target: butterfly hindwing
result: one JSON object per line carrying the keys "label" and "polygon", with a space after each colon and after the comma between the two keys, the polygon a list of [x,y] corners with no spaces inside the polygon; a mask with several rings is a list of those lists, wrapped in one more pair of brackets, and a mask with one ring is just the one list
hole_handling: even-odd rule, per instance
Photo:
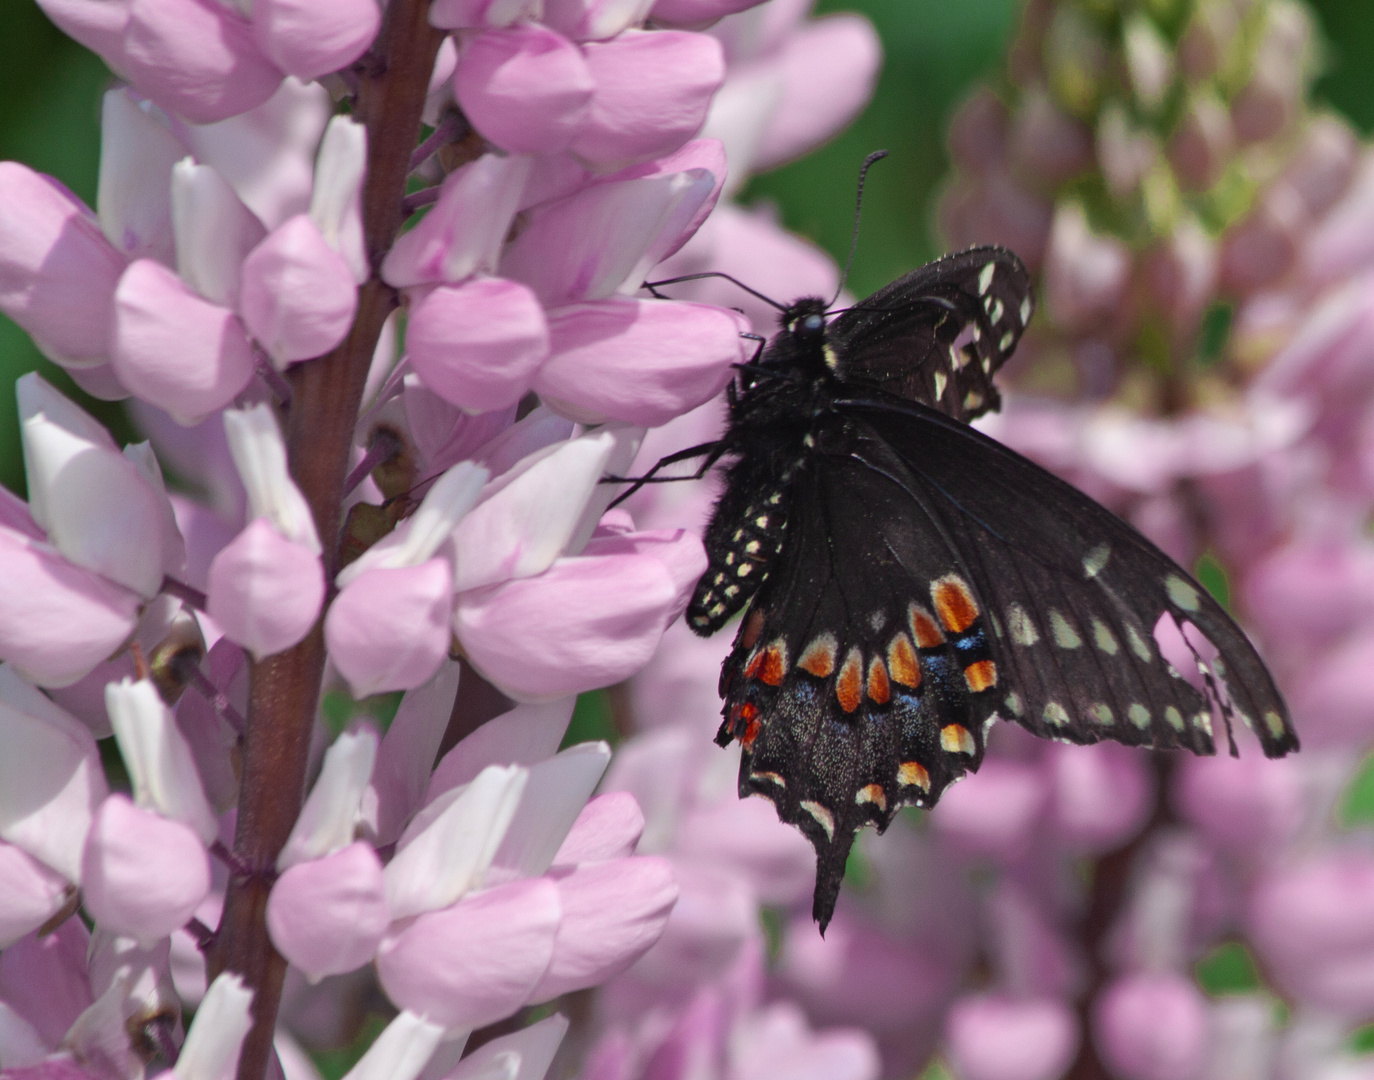
{"label": "butterfly hindwing", "polygon": [[1004,248],[984,246],[943,257],[899,279],[841,314],[828,328],[828,337],[836,357],[836,375],[848,384],[867,386],[935,407],[957,419],[969,420],[998,407],[1000,399],[991,377],[1014,349],[1033,311],[1028,273],[1018,257]]}
{"label": "butterfly hindwing", "polygon": [[739,738],[744,745],[740,777],[740,794],[763,794],[774,801],[783,820],[798,826],[818,850],[815,915],[823,923],[829,919],[855,831],[868,823],[884,829],[900,805],[933,805],[947,785],[978,766],[983,754],[983,726],[1001,701],[987,677],[993,664],[986,622],[976,616],[958,557],[918,514],[891,514],[890,482],[856,459],[829,455],[813,458],[794,481],[786,537],[746,616],[721,676],[727,714],[720,740]]}

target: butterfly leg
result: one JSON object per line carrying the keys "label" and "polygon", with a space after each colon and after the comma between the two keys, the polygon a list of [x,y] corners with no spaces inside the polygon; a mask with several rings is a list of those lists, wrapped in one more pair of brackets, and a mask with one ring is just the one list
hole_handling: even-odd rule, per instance
{"label": "butterfly leg", "polygon": [[[631,487],[619,495],[609,506],[617,506],[647,484],[676,482],[701,479],[728,449],[726,440],[716,440],[679,451],[662,458],[642,477],[607,476],[602,479],[602,483],[632,483]],[[682,476],[660,477],[656,475],[661,468],[704,455],[705,459],[695,473]]]}

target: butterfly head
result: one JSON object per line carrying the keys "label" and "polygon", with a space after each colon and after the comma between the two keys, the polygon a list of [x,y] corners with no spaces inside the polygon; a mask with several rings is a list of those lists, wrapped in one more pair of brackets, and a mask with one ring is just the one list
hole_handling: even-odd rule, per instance
{"label": "butterfly head", "polygon": [[783,312],[780,319],[784,331],[802,342],[821,341],[825,335],[826,321],[825,317],[826,305],[822,298],[808,297],[797,301]]}

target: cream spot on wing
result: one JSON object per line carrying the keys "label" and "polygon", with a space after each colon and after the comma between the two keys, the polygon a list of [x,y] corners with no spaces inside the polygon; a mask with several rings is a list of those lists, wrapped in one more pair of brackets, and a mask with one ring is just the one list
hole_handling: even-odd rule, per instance
{"label": "cream spot on wing", "polygon": [[1085,577],[1091,579],[1095,577],[1105,568],[1110,556],[1110,546],[1104,542],[1091,549],[1083,560],[1083,566]]}
{"label": "cream spot on wing", "polygon": [[1018,692],[1013,691],[1006,696],[1005,703],[1008,709],[1017,717],[1024,715],[1024,703]]}
{"label": "cream spot on wing", "polygon": [[1132,625],[1128,624],[1126,628],[1128,640],[1133,652],[1143,661],[1148,662],[1153,659],[1153,654],[1148,644],[1138,630]]}
{"label": "cream spot on wing", "polygon": [[1170,575],[1165,579],[1165,584],[1170,600],[1178,607],[1186,611],[1195,612],[1200,608],[1200,597],[1197,589],[1178,575]]}
{"label": "cream spot on wing", "polygon": [[940,400],[943,396],[948,383],[948,379],[943,372],[936,371],[934,375],[934,396],[936,401]]}
{"label": "cream spot on wing", "polygon": [[1142,703],[1132,703],[1128,710],[1128,716],[1131,722],[1143,730],[1149,727],[1151,720],[1151,715],[1148,709]]}
{"label": "cream spot on wing", "polygon": [[817,802],[808,800],[800,801],[800,807],[812,816],[820,825],[825,832],[828,838],[833,840],[834,834],[834,818],[829,809]]}
{"label": "cream spot on wing", "polygon": [[1271,734],[1277,738],[1282,737],[1285,733],[1285,727],[1282,718],[1277,712],[1270,711],[1265,714],[1265,722]]}
{"label": "cream spot on wing", "polygon": [[1032,304],[1030,296],[1028,295],[1022,299],[1019,311],[1020,321],[1023,327],[1027,325],[1032,311]]}
{"label": "cream spot on wing", "polygon": [[1046,722],[1058,726],[1066,726],[1071,722],[1068,712],[1060,703],[1052,701],[1044,705],[1043,717]]}
{"label": "cream spot on wing", "polygon": [[1015,333],[1012,331],[1007,331],[1002,337],[999,342],[999,351],[1006,352],[1011,346],[1015,339]]}
{"label": "cream spot on wing", "polygon": [[1119,650],[1119,643],[1107,625],[1098,618],[1092,619],[1094,642],[1100,650],[1110,656],[1115,656]]}
{"label": "cream spot on wing", "polygon": [[915,787],[927,792],[930,788],[929,776],[927,770],[918,762],[913,761],[900,764],[897,771],[897,780],[900,786]]}
{"label": "cream spot on wing", "polygon": [[1180,732],[1184,729],[1184,720],[1179,710],[1174,705],[1168,705],[1165,710],[1165,718],[1171,727]]}
{"label": "cream spot on wing", "polygon": [[1039,641],[1040,635],[1031,618],[1020,604],[1014,603],[1009,606],[1007,613],[1008,619],[1008,627],[1013,641],[1020,645],[1029,647],[1035,645]]}
{"label": "cream spot on wing", "polygon": [[1207,712],[1199,712],[1193,718],[1193,724],[1210,736],[1213,735],[1211,715]]}
{"label": "cream spot on wing", "polygon": [[981,296],[986,294],[990,288],[995,274],[996,266],[994,262],[988,262],[980,272],[978,280],[979,294]]}
{"label": "cream spot on wing", "polygon": [[1065,649],[1075,649],[1080,647],[1082,642],[1076,630],[1058,610],[1050,609],[1050,626],[1053,639],[1058,646]]}
{"label": "cream spot on wing", "polygon": [[976,754],[976,745],[973,735],[962,725],[952,724],[941,728],[941,746],[946,752],[970,755]]}
{"label": "cream spot on wing", "polygon": [[885,811],[887,805],[885,793],[879,784],[869,784],[858,790],[855,796],[856,804],[861,805],[868,803],[874,805],[881,812]]}
{"label": "cream spot on wing", "polygon": [[1105,725],[1111,725],[1114,721],[1114,714],[1110,707],[1104,703],[1094,703],[1088,710],[1090,715],[1099,723]]}
{"label": "cream spot on wing", "polygon": [[751,780],[772,783],[782,788],[786,788],[786,782],[783,776],[775,772],[767,771],[751,773]]}

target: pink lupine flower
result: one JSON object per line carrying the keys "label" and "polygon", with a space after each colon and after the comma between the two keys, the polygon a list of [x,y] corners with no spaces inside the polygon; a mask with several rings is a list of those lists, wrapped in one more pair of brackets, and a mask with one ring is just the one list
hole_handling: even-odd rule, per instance
{"label": "pink lupine flower", "polygon": [[1094,1016],[1094,1039],[1110,1067],[1127,1080],[1188,1080],[1199,1075],[1206,1057],[1209,1035],[1208,1002],[1192,982],[1175,974],[1129,976],[1116,981],[1099,997]]}
{"label": "pink lupine flower", "polygon": [[548,154],[568,149],[586,121],[595,88],[594,78],[580,50],[560,34],[538,24],[524,23],[505,29],[491,29],[475,35],[464,44],[454,78],[454,94],[465,115],[491,142],[510,152]]}
{"label": "pink lupine flower", "polygon": [[453,529],[479,497],[487,470],[465,463],[453,467],[431,487],[419,509],[403,525],[339,574],[341,591],[326,616],[325,634],[332,658],[358,697],[395,689],[414,689],[431,679],[448,653],[453,602],[453,561],[447,547]]}
{"label": "pink lupine flower", "polygon": [[250,522],[237,538],[217,554],[209,569],[208,612],[229,637],[259,657],[281,651],[302,639],[313,624],[323,603],[325,586],[320,555],[322,548],[308,505],[287,472],[285,448],[275,419],[265,405],[224,413],[224,422],[234,460],[248,493]]}
{"label": "pink lupine flower", "polygon": [[0,220],[0,309],[32,335],[44,353],[57,362],[88,367],[103,363],[107,354],[106,339],[111,316],[111,296],[127,262],[102,234],[97,221],[77,199],[56,182],[12,161],[0,163],[0,191],[5,192]]}
{"label": "pink lupine flower", "polygon": [[946,1023],[946,1035],[954,1065],[965,1080],[1051,1080],[1062,1075],[1071,1063],[1079,1037],[1077,1019],[1063,1002],[1052,999],[1021,999],[1000,995],[969,995],[956,1002]]}
{"label": "pink lupine flower", "polygon": [[529,391],[539,366],[549,354],[549,332],[544,312],[532,291],[520,283],[499,278],[473,278],[460,285],[440,285],[415,298],[408,334],[411,364],[420,380],[443,399],[473,413],[488,412],[516,403]]}
{"label": "pink lupine flower", "polygon": [[534,379],[534,388],[559,411],[590,424],[614,420],[653,428],[716,397],[733,373],[730,365],[744,362],[749,356],[740,334],[749,328],[744,318],[724,309],[685,303],[617,298],[559,308],[550,316],[551,354]]}
{"label": "pink lupine flower", "polygon": [[268,928],[274,943],[290,961],[313,978],[353,971],[371,960],[391,920],[386,903],[381,863],[370,844],[359,841],[330,854],[289,866],[274,885],[267,907]]}

